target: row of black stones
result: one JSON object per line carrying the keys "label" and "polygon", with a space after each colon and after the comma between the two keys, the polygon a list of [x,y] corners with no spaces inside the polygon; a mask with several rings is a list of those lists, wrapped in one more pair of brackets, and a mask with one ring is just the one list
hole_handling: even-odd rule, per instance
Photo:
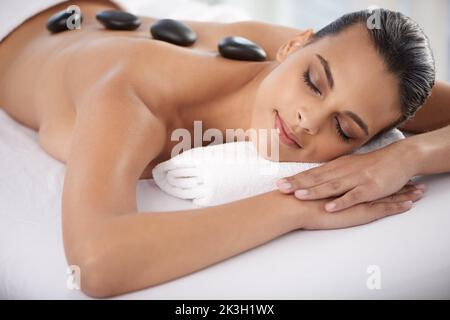
{"label": "row of black stones", "polygon": [[[161,19],[151,25],[150,32],[154,39],[174,44],[180,46],[191,46],[197,41],[197,34],[187,25],[179,21],[171,19]],[[266,53],[262,48],[253,42],[245,38],[237,36],[230,36],[222,39],[218,45],[218,51],[224,58],[236,60],[257,61],[264,61],[266,58]],[[140,19],[136,16],[127,12],[107,10],[96,13],[96,18],[106,29],[115,30],[136,30],[141,24]],[[47,28],[51,33],[56,33],[68,30],[67,23],[67,19],[73,14],[64,10],[50,17],[47,24]],[[79,21],[82,22],[82,14]]]}

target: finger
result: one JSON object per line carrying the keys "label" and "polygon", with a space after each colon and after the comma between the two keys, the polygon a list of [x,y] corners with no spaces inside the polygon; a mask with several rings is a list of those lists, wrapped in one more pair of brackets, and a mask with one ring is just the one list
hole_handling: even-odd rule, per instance
{"label": "finger", "polygon": [[414,184],[412,185],[406,185],[398,192],[405,192],[417,190],[421,190],[424,194],[427,190],[427,188],[425,184],[414,185]]}
{"label": "finger", "polygon": [[[326,182],[318,186],[307,189],[300,189],[295,191],[294,193],[296,197],[302,200],[312,200],[328,198],[334,196],[338,196],[356,187],[356,182],[351,180],[354,178],[354,175],[347,175],[349,176],[342,177],[338,179],[334,179]],[[407,192],[417,190],[416,186],[411,184],[406,184],[399,192]]]}
{"label": "finger", "polygon": [[[330,202],[325,205],[325,210],[329,212],[334,212],[342,210],[364,202],[375,200],[370,197],[370,186],[359,186],[347,192],[347,193],[342,196]],[[421,189],[424,193],[426,190],[426,185],[420,185],[416,186],[414,185],[406,185],[398,192],[408,192],[412,190]]]}
{"label": "finger", "polygon": [[410,179],[406,185],[404,186],[412,186],[410,185],[417,187],[415,188],[420,189],[424,191],[425,193],[426,189],[427,189],[425,184],[414,184],[414,182]]}
{"label": "finger", "polygon": [[298,189],[309,188],[323,183],[331,179],[338,178],[340,173],[336,170],[332,170],[328,168],[324,166],[318,167],[304,171],[293,176],[283,178],[278,181],[277,185],[280,191],[284,193],[291,193]]}
{"label": "finger", "polygon": [[414,186],[417,187],[415,188],[422,190],[424,192],[426,192],[427,188],[425,184],[419,184]]}
{"label": "finger", "polygon": [[415,185],[413,184],[408,183],[404,185],[400,190],[410,190],[411,188],[415,188]]}
{"label": "finger", "polygon": [[387,202],[373,203],[363,204],[366,206],[369,220],[368,222],[374,221],[379,219],[385,217],[401,213],[407,211],[413,207],[413,201],[407,200],[409,201],[395,202]]}
{"label": "finger", "polygon": [[[411,184],[407,183],[405,186],[395,193],[391,194],[390,196],[375,200],[379,202],[384,201],[398,202],[401,201],[397,199],[403,199],[414,194],[417,195],[423,195],[427,190],[426,186],[423,184],[419,185]],[[401,197],[399,196],[403,194],[406,196]]]}
{"label": "finger", "polygon": [[398,193],[392,195],[372,202],[375,202],[373,203],[384,202],[402,202],[411,201],[415,202],[422,198],[423,194],[424,196],[424,191],[423,191],[419,189],[412,188],[412,189],[406,192]]}
{"label": "finger", "polygon": [[347,175],[347,176],[331,180],[324,183],[320,185],[307,189],[299,189],[294,192],[295,196],[296,197],[302,200],[309,200],[329,198],[329,197],[341,195],[355,187],[354,175]]}
{"label": "finger", "polygon": [[361,186],[357,186],[342,196],[330,202],[325,205],[325,210],[329,212],[334,212],[342,210],[364,202],[372,200],[373,199],[369,199],[369,188],[365,188]]}
{"label": "finger", "polygon": [[404,186],[398,191],[394,193],[393,194],[393,195],[399,193],[404,193],[416,190],[420,190],[415,186],[417,185],[413,185],[407,184]]}
{"label": "finger", "polygon": [[339,213],[333,214],[326,213],[325,215],[320,218],[321,222],[317,227],[320,229],[333,229],[351,227],[366,224],[382,218],[406,212],[412,208],[412,201],[405,202],[385,202],[365,204],[361,204],[345,211]]}

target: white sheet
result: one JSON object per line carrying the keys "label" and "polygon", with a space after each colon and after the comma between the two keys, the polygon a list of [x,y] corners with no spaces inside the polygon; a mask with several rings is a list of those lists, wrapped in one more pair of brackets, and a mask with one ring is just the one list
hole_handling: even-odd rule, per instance
{"label": "white sheet", "polygon": [[[450,188],[450,174],[419,179],[428,184],[429,192],[409,213],[378,221],[369,225],[343,230],[304,232],[296,231],[249,251],[198,272],[158,286],[118,297],[118,299],[253,299],[348,298],[450,298],[450,214],[447,201]],[[0,298],[7,299],[25,298],[88,299],[82,292],[68,289],[66,284],[68,277],[62,242],[60,210],[64,165],[50,157],[37,145],[35,132],[16,123],[0,109]],[[157,188],[152,180],[140,181],[137,187],[139,211],[167,211],[195,208],[191,202],[171,197]],[[207,20],[209,11],[189,13],[186,0],[177,0],[177,6],[167,4],[157,7],[157,1],[147,0],[151,7],[147,12],[142,5],[138,12],[156,16],[164,16],[171,12],[172,17],[179,15],[183,18],[198,17]],[[371,265],[379,266],[381,273],[381,290],[369,290],[365,284],[369,276],[366,269]],[[245,13],[228,8],[229,15],[225,19],[244,17]],[[214,18],[218,22],[220,10]]]}

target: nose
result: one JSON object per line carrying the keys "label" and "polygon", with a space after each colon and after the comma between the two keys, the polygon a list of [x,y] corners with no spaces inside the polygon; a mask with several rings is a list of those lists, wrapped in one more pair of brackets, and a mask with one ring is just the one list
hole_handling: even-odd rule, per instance
{"label": "nose", "polygon": [[308,133],[308,134],[313,135],[317,134],[319,131],[319,119],[315,119],[312,115],[308,114],[307,116],[305,112],[297,111],[298,123],[299,127],[301,128]]}

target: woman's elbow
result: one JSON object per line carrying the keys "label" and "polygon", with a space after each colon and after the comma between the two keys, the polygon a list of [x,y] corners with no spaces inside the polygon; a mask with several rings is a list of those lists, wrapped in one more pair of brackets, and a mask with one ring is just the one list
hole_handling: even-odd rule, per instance
{"label": "woman's elbow", "polygon": [[[123,250],[119,251],[109,250],[105,243],[99,241],[84,246],[84,250],[75,256],[77,257],[70,262],[78,266],[79,274],[79,286],[81,291],[88,296],[95,298],[107,298],[127,293],[133,291],[153,286],[159,283],[157,279],[146,279],[142,277],[137,277],[141,273],[132,271],[133,268],[127,262],[126,257],[122,255]],[[147,271],[152,268],[146,268]]]}
{"label": "woman's elbow", "polygon": [[80,267],[81,271],[80,284],[80,288],[83,293],[91,297],[96,298],[107,298],[119,294],[114,292],[113,283],[109,279],[107,272],[103,266],[96,264],[88,265],[90,264],[86,264]]}
{"label": "woman's elbow", "polygon": [[78,271],[78,277],[80,289],[84,294],[94,298],[105,298],[117,295],[120,288],[117,288],[117,281],[113,280],[117,276],[113,274],[113,269],[111,265],[108,264],[112,263],[106,259],[104,250],[99,243],[92,242],[79,249],[77,254],[70,254],[70,248],[68,248],[68,256],[73,258],[68,260],[71,266],[76,266]]}
{"label": "woman's elbow", "polygon": [[154,256],[148,249],[144,264],[141,250],[136,248],[136,244],[139,243],[133,230],[129,232],[124,230],[124,227],[120,224],[106,224],[99,224],[88,232],[85,230],[71,234],[65,238],[65,245],[67,260],[71,265],[75,265],[79,271],[79,286],[82,292],[89,296],[97,298],[105,298],[115,296],[155,285],[162,281],[154,275],[159,273],[154,270],[154,266],[151,262]]}
{"label": "woman's elbow", "polygon": [[76,267],[78,280],[77,280],[81,291],[87,295],[94,298],[106,298],[112,295],[112,290],[110,282],[107,275],[108,271],[103,261],[100,248],[95,248],[95,244],[89,244],[90,249],[86,249],[85,245],[83,252],[77,254],[75,258],[69,260],[70,265]]}

